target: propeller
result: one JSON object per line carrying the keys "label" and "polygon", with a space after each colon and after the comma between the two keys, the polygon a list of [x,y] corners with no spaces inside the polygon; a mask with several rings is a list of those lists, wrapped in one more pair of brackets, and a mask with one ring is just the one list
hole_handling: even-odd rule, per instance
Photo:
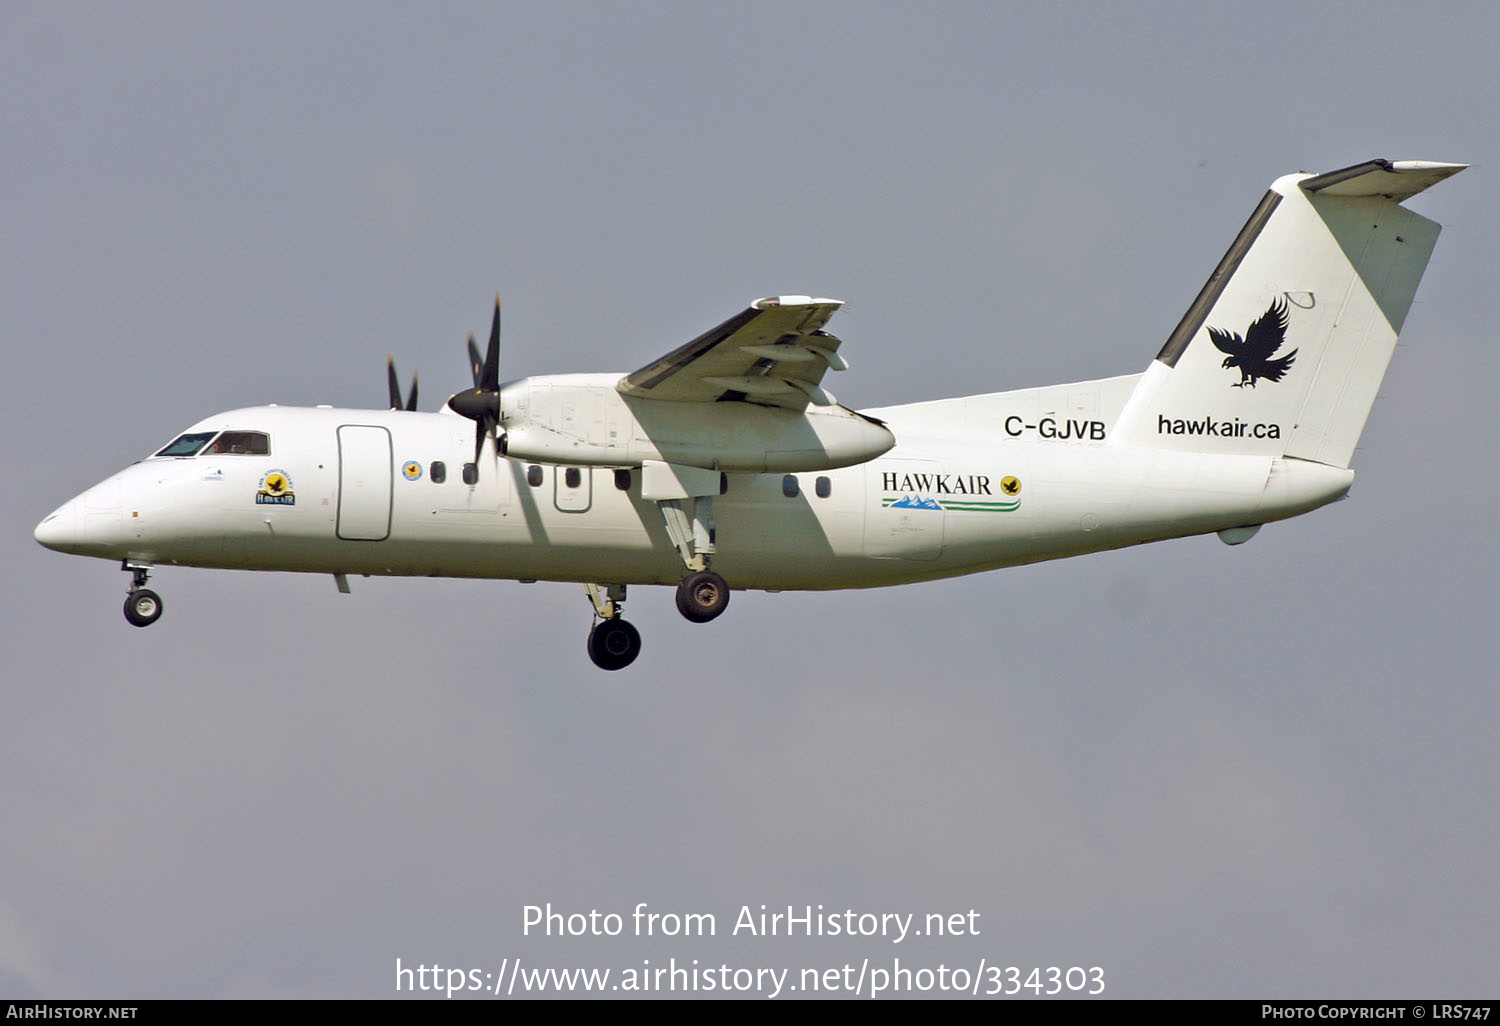
{"label": "propeller", "polygon": [[409,400],[403,403],[398,383],[393,357],[388,357],[388,382],[390,402],[390,409],[412,411],[417,410],[418,382],[417,374],[413,374],[413,381]]}
{"label": "propeller", "polygon": [[503,436],[497,436],[501,421],[498,369],[500,325],[500,300],[497,295],[486,357],[481,361],[472,333],[468,338],[467,347],[475,387],[454,395],[448,402],[449,407],[456,413],[475,421],[476,425],[474,461],[477,467],[486,436],[495,441],[497,454],[504,451]]}

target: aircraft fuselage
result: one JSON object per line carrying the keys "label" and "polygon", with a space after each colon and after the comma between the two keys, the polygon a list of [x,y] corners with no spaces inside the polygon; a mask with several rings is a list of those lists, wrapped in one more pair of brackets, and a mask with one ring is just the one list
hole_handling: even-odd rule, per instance
{"label": "aircraft fuselage", "polygon": [[[146,564],[370,575],[426,576],[676,585],[684,569],[655,502],[642,498],[640,470],[541,465],[496,456],[487,445],[473,483],[466,483],[464,465],[473,458],[470,422],[451,414],[323,408],[261,407],[228,412],[202,421],[189,431],[254,430],[271,437],[268,455],[155,456],[136,463],[67,503],[37,528],[38,540],[63,551]],[[853,467],[796,474],[728,473],[714,505],[718,551],[713,565],[735,588],[781,590],[875,587],[938,578],[1282,519],[1342,498],[1354,476],[1351,471],[1293,459],[1172,452],[1110,445],[1107,420],[995,414],[1000,436],[904,429],[902,410],[877,411],[902,441],[883,456]]]}
{"label": "aircraft fuselage", "polygon": [[417,413],[416,381],[403,397],[392,360],[387,367],[391,410],[262,407],[221,413],[60,508],[36,527],[36,539],[53,549],[117,560],[133,575],[124,615],[136,627],[155,623],[164,608],[146,578],[160,564],[333,574],[344,591],[350,574],[582,581],[598,618],[587,640],[590,659],[607,671],[629,666],[641,651],[640,633],[621,616],[628,584],[675,585],[678,610],[691,622],[706,623],[725,611],[732,589],[823,590],[905,584],[1214,531],[1229,545],[1247,541],[1262,524],[1300,514],[1345,497],[1355,476],[1348,468],[1441,227],[1400,203],[1464,169],[1464,164],[1376,159],[1319,175],[1287,174],[1274,181],[1144,374],[860,411],[841,405],[823,385],[826,373],[850,367],[826,324],[842,303],[800,294],[767,297],[633,373],[536,377],[500,384],[500,310],[497,298],[485,355],[468,341],[472,387],[450,397],[439,413]]}

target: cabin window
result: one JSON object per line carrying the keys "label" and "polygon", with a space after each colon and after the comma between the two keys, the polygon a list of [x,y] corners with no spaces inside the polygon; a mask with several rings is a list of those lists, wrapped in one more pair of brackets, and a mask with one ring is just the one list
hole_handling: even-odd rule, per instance
{"label": "cabin window", "polygon": [[527,467],[527,483],[533,487],[540,487],[543,483],[544,478],[543,467],[534,464]]}
{"label": "cabin window", "polygon": [[796,498],[799,494],[799,485],[797,476],[789,474],[783,477],[782,486],[783,495],[789,498]]}
{"label": "cabin window", "polygon": [[831,479],[825,476],[818,476],[815,482],[815,491],[818,498],[825,499],[829,497],[831,493]]}
{"label": "cabin window", "polygon": [[567,467],[564,475],[565,487],[575,489],[581,486],[581,471],[575,467]]}
{"label": "cabin window", "polygon": [[617,489],[623,491],[628,491],[631,486],[632,480],[632,475],[630,469],[616,469],[614,472],[614,484]]}
{"label": "cabin window", "polygon": [[441,484],[445,482],[446,478],[446,464],[442,461],[433,461],[430,465],[429,472],[431,481],[437,484]]}
{"label": "cabin window", "polygon": [[225,431],[220,434],[216,440],[203,451],[203,455],[270,455],[269,437],[266,433],[255,431]]}
{"label": "cabin window", "polygon": [[160,457],[186,457],[195,455],[213,437],[215,432],[185,433],[153,455]]}
{"label": "cabin window", "polygon": [[721,472],[720,475],[719,490],[719,494],[722,495],[727,494],[729,481],[727,473]]}
{"label": "cabin window", "polygon": [[478,479],[477,464],[470,462],[463,464],[462,475],[462,480],[467,485],[472,485],[476,484]]}

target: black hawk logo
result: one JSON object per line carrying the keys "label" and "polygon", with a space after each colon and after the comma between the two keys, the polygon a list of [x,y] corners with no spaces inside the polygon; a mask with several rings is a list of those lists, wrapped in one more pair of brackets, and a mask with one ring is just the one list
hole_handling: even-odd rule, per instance
{"label": "black hawk logo", "polygon": [[1263,378],[1278,383],[1293,363],[1298,350],[1278,359],[1270,359],[1284,343],[1289,320],[1289,312],[1285,301],[1278,297],[1261,317],[1249,326],[1244,339],[1237,333],[1226,332],[1212,327],[1208,329],[1211,342],[1226,355],[1222,368],[1238,367],[1242,379],[1231,387],[1255,386],[1256,381]]}

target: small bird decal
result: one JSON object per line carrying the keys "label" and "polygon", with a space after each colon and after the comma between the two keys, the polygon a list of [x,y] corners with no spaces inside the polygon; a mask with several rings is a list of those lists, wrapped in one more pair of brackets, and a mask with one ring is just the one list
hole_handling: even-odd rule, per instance
{"label": "small bird decal", "polygon": [[1279,359],[1270,359],[1284,343],[1289,320],[1288,306],[1283,299],[1277,298],[1259,319],[1250,325],[1244,339],[1237,333],[1226,332],[1212,327],[1208,329],[1210,338],[1215,346],[1226,355],[1222,368],[1238,367],[1242,379],[1231,387],[1255,386],[1256,381],[1263,378],[1278,383],[1293,363],[1298,349]]}

